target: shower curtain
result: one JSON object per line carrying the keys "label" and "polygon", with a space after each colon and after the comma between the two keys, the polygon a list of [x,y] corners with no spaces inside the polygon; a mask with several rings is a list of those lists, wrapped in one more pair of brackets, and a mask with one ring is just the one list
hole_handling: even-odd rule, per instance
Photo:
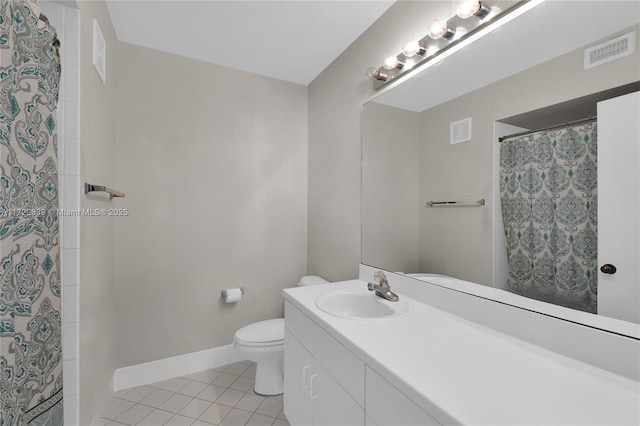
{"label": "shower curtain", "polygon": [[500,154],[500,189],[508,257],[508,272],[507,289],[524,296],[588,312],[597,312],[597,140],[596,123],[587,123],[552,131],[544,131],[502,140]]}
{"label": "shower curtain", "polygon": [[0,425],[63,425],[62,394],[61,293],[59,243],[56,112],[61,71],[55,30],[48,23],[35,0],[1,0],[0,15],[0,330]]}

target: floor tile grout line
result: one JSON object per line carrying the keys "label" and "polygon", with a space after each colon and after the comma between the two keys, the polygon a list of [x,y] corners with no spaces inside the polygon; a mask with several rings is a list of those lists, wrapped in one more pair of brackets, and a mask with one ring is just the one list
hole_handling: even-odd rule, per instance
{"label": "floor tile grout line", "polygon": [[[209,423],[201,416],[215,404],[230,410],[222,417],[221,422],[235,410],[244,413],[243,416],[248,416],[246,422],[255,416],[259,416],[269,419],[270,425],[276,422],[288,424],[283,408],[283,400],[282,395],[274,396],[266,396],[255,393],[252,387],[245,389],[250,380],[255,383],[255,363],[247,362],[230,364],[216,369],[210,369],[190,374],[191,377],[182,376],[151,384],[142,385],[114,393],[111,398],[111,403],[117,400],[131,405],[114,419],[102,416],[101,418],[110,422],[119,423],[118,419],[137,406],[145,407],[150,412],[137,423],[139,423],[153,413],[159,411],[165,413],[171,419],[178,416],[205,423]],[[176,395],[188,398],[188,402],[175,411],[160,407]],[[184,414],[183,410],[196,399],[206,404],[207,408],[196,417],[191,414]],[[159,389],[170,395],[157,406],[141,402]],[[139,401],[125,399],[135,388],[148,387],[152,389]],[[210,386],[214,386],[220,390],[213,401],[198,396]],[[259,403],[252,409],[238,407],[247,396],[259,399]],[[267,402],[267,405],[280,404],[281,408],[276,415],[269,409],[258,412],[268,400],[277,402]],[[199,380],[195,377],[205,373],[218,375],[210,381]],[[228,390],[237,393],[229,401],[218,402],[221,398]],[[195,395],[180,392],[188,387],[201,390]],[[214,383],[224,373],[223,380],[230,384],[223,386]],[[185,383],[176,389],[176,383],[180,384]],[[249,403],[251,408],[255,403]],[[237,380],[243,384],[236,384]]]}

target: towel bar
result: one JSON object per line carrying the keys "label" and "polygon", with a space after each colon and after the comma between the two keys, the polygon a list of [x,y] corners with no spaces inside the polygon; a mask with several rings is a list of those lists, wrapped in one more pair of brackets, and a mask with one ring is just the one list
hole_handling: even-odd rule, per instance
{"label": "towel bar", "polygon": [[109,194],[109,198],[112,199],[115,197],[125,197],[125,193],[117,191],[102,185],[96,185],[90,184],[85,182],[84,193],[86,194],[90,192],[106,192]]}
{"label": "towel bar", "polygon": [[474,201],[464,200],[437,201],[431,200],[425,203],[427,207],[477,207],[486,205],[484,199]]}

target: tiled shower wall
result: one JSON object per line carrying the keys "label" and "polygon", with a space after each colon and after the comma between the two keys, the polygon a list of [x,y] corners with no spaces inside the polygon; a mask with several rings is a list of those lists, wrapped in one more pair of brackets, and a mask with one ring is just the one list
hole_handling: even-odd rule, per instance
{"label": "tiled shower wall", "polygon": [[79,300],[79,198],[81,188],[79,177],[79,32],[80,18],[78,9],[51,1],[40,0],[43,12],[57,31],[61,46],[62,73],[58,107],[58,169],[60,193],[61,253],[62,289],[64,413],[64,426],[78,425],[78,392],[79,360],[78,358]]}

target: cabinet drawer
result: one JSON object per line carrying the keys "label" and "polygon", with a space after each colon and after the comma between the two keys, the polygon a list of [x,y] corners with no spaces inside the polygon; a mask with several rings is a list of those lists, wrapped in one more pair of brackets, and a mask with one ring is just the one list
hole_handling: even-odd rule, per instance
{"label": "cabinet drawer", "polygon": [[289,302],[285,300],[285,326],[315,358],[354,399],[361,407],[365,406],[364,396],[365,364],[347,348],[323,330],[303,313]]}
{"label": "cabinet drawer", "polygon": [[370,368],[366,367],[366,411],[367,425],[379,425],[383,426],[390,425],[399,426],[408,425],[422,425],[426,426],[439,425],[439,423],[395,387]]}

